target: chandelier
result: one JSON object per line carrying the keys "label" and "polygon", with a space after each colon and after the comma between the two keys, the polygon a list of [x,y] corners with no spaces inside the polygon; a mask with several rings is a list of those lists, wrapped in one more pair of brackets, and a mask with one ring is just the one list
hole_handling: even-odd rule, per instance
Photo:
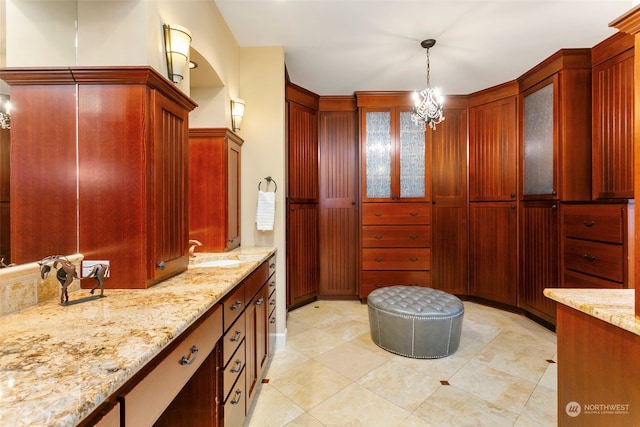
{"label": "chandelier", "polygon": [[6,102],[5,106],[6,112],[1,112],[0,110],[0,129],[10,129],[11,127],[11,121],[10,112],[11,106],[9,102]]}
{"label": "chandelier", "polygon": [[426,88],[420,91],[415,91],[413,94],[414,105],[411,119],[416,126],[421,126],[424,128],[427,122],[431,129],[435,129],[436,125],[440,123],[444,120],[444,98],[439,89],[430,87],[430,60],[429,49],[435,45],[436,39],[426,39],[421,42],[421,46],[426,49],[426,60],[427,82]]}

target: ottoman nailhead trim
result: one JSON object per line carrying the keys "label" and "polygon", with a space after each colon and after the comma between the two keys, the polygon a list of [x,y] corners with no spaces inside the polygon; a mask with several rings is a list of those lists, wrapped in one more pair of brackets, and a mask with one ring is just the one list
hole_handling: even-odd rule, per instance
{"label": "ottoman nailhead trim", "polygon": [[[433,359],[448,356],[458,349],[464,310],[464,306],[458,298],[445,292],[429,288],[423,288],[404,286],[400,285],[376,290],[372,292],[368,301],[371,328],[376,330],[371,331],[375,344],[387,351],[407,357],[423,359]],[[393,323],[398,332],[390,335],[386,320]],[[408,350],[412,354],[405,354]]]}

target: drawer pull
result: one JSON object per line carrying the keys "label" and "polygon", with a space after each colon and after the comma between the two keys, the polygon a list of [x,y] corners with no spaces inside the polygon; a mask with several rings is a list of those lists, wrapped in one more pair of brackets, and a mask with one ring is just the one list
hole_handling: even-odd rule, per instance
{"label": "drawer pull", "polygon": [[383,212],[374,212],[373,214],[374,216],[379,217],[383,216]]}
{"label": "drawer pull", "polygon": [[275,263],[271,263],[269,266],[269,268],[273,269],[277,266],[276,265]]}
{"label": "drawer pull", "polygon": [[376,288],[380,288],[384,287],[384,283],[380,282],[376,282],[378,283],[374,283],[374,285]]}
{"label": "drawer pull", "polygon": [[269,285],[271,287],[275,287],[276,284],[275,281],[271,281]]}
{"label": "drawer pull", "polygon": [[271,306],[273,306],[277,303],[276,302],[275,300],[271,300],[270,303]]}
{"label": "drawer pull", "polygon": [[191,365],[196,360],[197,354],[199,350],[197,346],[193,345],[191,349],[191,355],[189,356],[193,356],[190,360],[187,356],[183,356],[180,360],[180,364],[183,365]]}
{"label": "drawer pull", "polygon": [[236,330],[234,336],[233,335],[230,339],[231,342],[235,342],[239,341],[240,338],[242,333],[240,330]]}
{"label": "drawer pull", "polygon": [[419,236],[417,235],[409,235],[409,238],[413,240],[415,240],[419,238]]}
{"label": "drawer pull", "polygon": [[241,359],[237,359],[234,363],[234,367],[229,370],[233,373],[237,373],[241,371],[242,365],[242,361]]}
{"label": "drawer pull", "polygon": [[374,258],[374,261],[377,262],[383,262],[384,260],[384,258],[380,257]]}
{"label": "drawer pull", "polygon": [[419,212],[415,211],[417,212],[409,212],[409,215],[413,217],[415,217],[419,215]]}
{"label": "drawer pull", "polygon": [[409,284],[407,285],[409,286],[421,286],[417,283],[411,283]]}
{"label": "drawer pull", "polygon": [[420,259],[416,257],[412,257],[410,258],[409,258],[411,262],[416,262]]}
{"label": "drawer pull", "polygon": [[242,302],[239,300],[237,300],[230,308],[230,310],[234,311],[241,307],[242,306]]}
{"label": "drawer pull", "polygon": [[261,306],[264,302],[264,298],[260,297],[262,298],[259,298],[256,302],[256,306]]}
{"label": "drawer pull", "polygon": [[271,324],[275,324],[276,320],[275,316],[274,318],[273,316],[270,321]]}
{"label": "drawer pull", "polygon": [[586,260],[590,262],[592,262],[596,260],[596,258],[595,256],[591,256],[586,254],[583,254],[582,257]]}
{"label": "drawer pull", "polygon": [[384,237],[381,235],[375,235],[374,238],[378,240],[382,239]]}
{"label": "drawer pull", "polygon": [[595,225],[595,221],[590,221],[584,220],[583,223],[586,227],[593,227],[591,226]]}
{"label": "drawer pull", "polygon": [[235,393],[236,394],[236,398],[232,399],[230,403],[234,405],[239,403],[240,401],[241,393],[242,393],[240,389],[237,389]]}

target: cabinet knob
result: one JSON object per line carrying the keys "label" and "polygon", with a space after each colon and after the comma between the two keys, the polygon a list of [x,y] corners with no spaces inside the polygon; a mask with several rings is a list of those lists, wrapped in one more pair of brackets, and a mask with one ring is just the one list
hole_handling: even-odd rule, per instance
{"label": "cabinet knob", "polygon": [[274,317],[272,317],[270,321],[271,324],[274,324],[276,322],[276,318]]}
{"label": "cabinet knob", "polygon": [[512,204],[511,206],[510,204],[510,208],[513,210],[517,209],[516,208],[516,205]]}
{"label": "cabinet knob", "polygon": [[516,196],[515,193],[510,193],[510,197],[513,198],[517,197]]}
{"label": "cabinet knob", "polygon": [[196,360],[197,354],[199,350],[197,346],[193,345],[191,349],[189,357],[190,356],[194,356],[190,359],[188,356],[183,356],[180,360],[180,364],[183,365],[190,365]]}
{"label": "cabinet knob", "polygon": [[261,306],[264,302],[264,298],[259,298],[256,302],[256,306]]}
{"label": "cabinet knob", "polygon": [[551,207],[552,210],[557,210],[557,205],[555,204],[554,203]]}
{"label": "cabinet knob", "polygon": [[164,270],[166,267],[166,263],[163,261],[162,261],[157,264],[157,268],[160,270]]}
{"label": "cabinet knob", "polygon": [[587,261],[592,262],[596,260],[596,257],[591,255],[591,256],[587,254],[583,254],[582,257]]}
{"label": "cabinet knob", "polygon": [[584,220],[583,223],[586,227],[593,227],[591,226],[595,225],[595,221],[590,221]]}
{"label": "cabinet knob", "polygon": [[557,195],[557,192],[554,190],[553,189],[551,193],[553,196]]}
{"label": "cabinet knob", "polygon": [[242,301],[238,300],[230,307],[230,310],[234,311],[241,307],[242,305]]}

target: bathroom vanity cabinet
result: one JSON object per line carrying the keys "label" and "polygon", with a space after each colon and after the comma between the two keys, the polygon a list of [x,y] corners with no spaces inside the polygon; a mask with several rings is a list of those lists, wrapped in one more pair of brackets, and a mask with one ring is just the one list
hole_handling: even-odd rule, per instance
{"label": "bathroom vanity cabinet", "polygon": [[198,252],[224,252],[239,247],[241,243],[240,215],[241,153],[242,139],[230,130],[225,128],[195,128],[189,130],[189,238],[199,241],[202,245],[198,248]]}
{"label": "bathroom vanity cabinet", "polygon": [[[12,88],[12,101],[17,107],[12,114],[12,145],[18,150],[12,153],[11,176],[12,193],[11,214],[11,235],[22,237],[12,239],[12,260],[19,263],[30,262],[52,255],[81,252],[87,260],[110,260],[110,278],[105,283],[106,288],[146,288],[185,270],[188,263],[187,194],[187,167],[188,115],[197,105],[153,68],[146,66],[129,67],[69,67],[49,69],[3,69],[0,75]],[[26,236],[39,236],[33,240]]]}

